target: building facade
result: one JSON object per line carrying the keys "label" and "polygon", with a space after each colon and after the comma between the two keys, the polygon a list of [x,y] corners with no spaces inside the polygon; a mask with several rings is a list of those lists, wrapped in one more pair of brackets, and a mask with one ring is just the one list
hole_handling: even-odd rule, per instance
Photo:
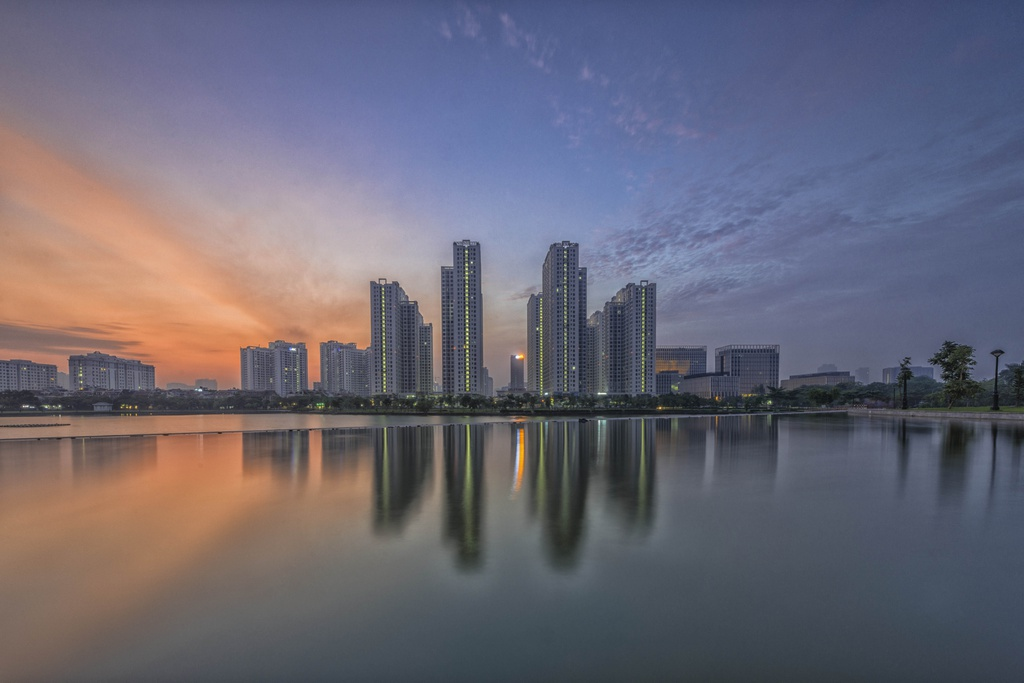
{"label": "building facade", "polygon": [[656,372],[675,372],[684,377],[691,374],[702,374],[707,372],[707,346],[701,346],[691,345],[685,346],[657,347],[656,352]]}
{"label": "building facade", "polygon": [[525,377],[525,356],[521,354],[510,355],[510,381],[508,387],[509,391],[515,393],[521,393],[526,390]]}
{"label": "building facade", "polygon": [[822,372],[794,375],[781,381],[781,388],[785,390],[790,390],[799,388],[805,386],[823,386],[828,387],[852,383],[856,380],[848,371],[827,371]]}
{"label": "building facade", "polygon": [[527,305],[527,342],[526,365],[526,390],[531,393],[543,394],[543,298],[541,294],[532,294],[529,298]]}
{"label": "building facade", "polygon": [[368,353],[367,349],[359,349],[355,343],[342,343],[333,340],[320,343],[320,358],[321,390],[330,395],[349,394],[364,396],[369,395],[369,388],[367,367]]}
{"label": "building facade", "polygon": [[760,388],[779,387],[779,365],[780,349],[779,345],[765,344],[751,344],[749,345],[732,345],[716,348],[716,373],[726,373],[739,379],[739,390],[742,395],[754,394]]}
{"label": "building facade", "polygon": [[74,390],[117,390],[152,390],[156,388],[154,365],[144,364],[138,360],[121,358],[98,352],[94,352],[87,354],[69,356],[69,372]]}
{"label": "building facade", "polygon": [[[882,368],[882,382],[885,384],[896,384],[898,375],[901,368],[897,367]],[[912,372],[914,377],[926,377],[930,379],[934,379],[934,368],[930,366],[909,366],[909,370]]]}
{"label": "building facade", "polygon": [[705,399],[716,400],[740,396],[742,381],[740,377],[721,372],[715,373],[705,373],[683,377],[679,383],[680,393],[686,393],[693,394]]}
{"label": "building facade", "polygon": [[442,389],[447,394],[483,394],[483,303],[481,283],[481,252],[479,242],[464,240],[453,244],[453,266],[442,266],[441,279]]}
{"label": "building facade", "polygon": [[17,391],[21,390],[36,391],[46,391],[56,389],[58,372],[56,364],[45,364],[19,359],[0,360],[0,391]]}

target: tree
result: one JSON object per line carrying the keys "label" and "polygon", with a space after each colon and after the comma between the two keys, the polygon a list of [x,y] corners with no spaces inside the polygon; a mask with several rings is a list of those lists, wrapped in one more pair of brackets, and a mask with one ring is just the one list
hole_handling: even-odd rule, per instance
{"label": "tree", "polygon": [[1007,369],[1010,373],[1010,377],[1008,385],[1015,399],[1015,406],[1020,406],[1021,401],[1024,400],[1024,363],[1010,365]]}
{"label": "tree", "polygon": [[943,391],[948,403],[947,407],[952,407],[955,402],[974,396],[981,390],[981,384],[971,378],[971,371],[976,362],[974,358],[974,348],[965,344],[959,344],[948,340],[943,342],[941,349],[929,359],[929,363],[940,367],[942,379],[944,383]]}
{"label": "tree", "polygon": [[904,357],[900,364],[900,370],[897,376],[897,380],[900,384],[902,389],[902,402],[901,407],[904,411],[908,408],[907,393],[907,383],[913,376],[913,372],[909,369],[911,360],[911,357]]}

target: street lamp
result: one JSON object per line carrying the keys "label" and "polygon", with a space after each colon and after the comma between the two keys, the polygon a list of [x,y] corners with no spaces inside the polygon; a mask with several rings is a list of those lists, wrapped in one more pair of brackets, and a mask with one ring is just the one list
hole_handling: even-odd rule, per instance
{"label": "street lamp", "polygon": [[995,358],[995,374],[994,383],[993,402],[991,410],[996,411],[1000,411],[999,402],[998,384],[999,364],[999,357],[1004,354],[1004,351],[1000,349],[995,349],[991,353]]}

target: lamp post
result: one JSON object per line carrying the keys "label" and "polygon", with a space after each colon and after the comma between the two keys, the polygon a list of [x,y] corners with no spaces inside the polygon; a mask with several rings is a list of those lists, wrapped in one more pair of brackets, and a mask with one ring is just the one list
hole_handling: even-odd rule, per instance
{"label": "lamp post", "polygon": [[1004,351],[1000,349],[995,349],[991,353],[995,358],[995,375],[994,382],[993,403],[991,409],[993,411],[1000,411],[999,403],[998,380],[999,357],[1004,354]]}

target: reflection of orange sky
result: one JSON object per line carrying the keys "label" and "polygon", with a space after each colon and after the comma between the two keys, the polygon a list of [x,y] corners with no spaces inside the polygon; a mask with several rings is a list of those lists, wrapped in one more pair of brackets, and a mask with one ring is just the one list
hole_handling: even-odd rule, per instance
{"label": "reflection of orange sky", "polygon": [[[153,611],[167,613],[204,568],[240,560],[233,552],[244,553],[250,541],[269,533],[282,537],[278,525],[296,523],[293,517],[282,518],[279,499],[309,493],[330,514],[357,518],[365,513],[372,472],[352,470],[343,478],[320,483],[320,438],[311,439],[309,479],[299,491],[268,476],[243,478],[239,435],[204,437],[191,435],[159,438],[158,456],[150,469],[103,470],[64,482],[48,478],[23,491],[14,488],[0,505],[4,523],[4,543],[0,545],[0,572],[9,591],[13,585],[30,588],[5,601],[6,609],[0,620],[0,636],[7,654],[0,663],[0,679],[59,679],[95,652],[102,643],[118,642],[154,625],[138,622]],[[314,515],[303,503],[292,501],[291,505],[306,522]],[[282,546],[279,561],[289,561],[291,548]],[[122,465],[132,469],[139,454],[134,452]],[[62,447],[70,454],[70,441],[63,440]]]}
{"label": "reflection of orange sky", "polygon": [[[343,300],[333,290],[327,300],[309,301],[289,282],[305,278],[299,256],[282,254],[269,264],[238,257],[256,250],[239,234],[233,254],[216,248],[216,238],[181,216],[169,217],[167,210],[157,210],[144,193],[123,187],[61,157],[6,126],[0,125],[0,231],[3,237],[0,262],[0,324],[40,332],[57,338],[48,349],[5,336],[0,339],[0,358],[22,358],[55,364],[66,372],[68,355],[99,350],[156,364],[158,385],[209,376],[219,378],[222,387],[238,386],[238,347],[280,338],[308,343],[311,381],[318,377],[318,341],[335,338],[367,345],[363,289],[346,292]],[[63,332],[74,333],[80,339],[60,343]]]}

